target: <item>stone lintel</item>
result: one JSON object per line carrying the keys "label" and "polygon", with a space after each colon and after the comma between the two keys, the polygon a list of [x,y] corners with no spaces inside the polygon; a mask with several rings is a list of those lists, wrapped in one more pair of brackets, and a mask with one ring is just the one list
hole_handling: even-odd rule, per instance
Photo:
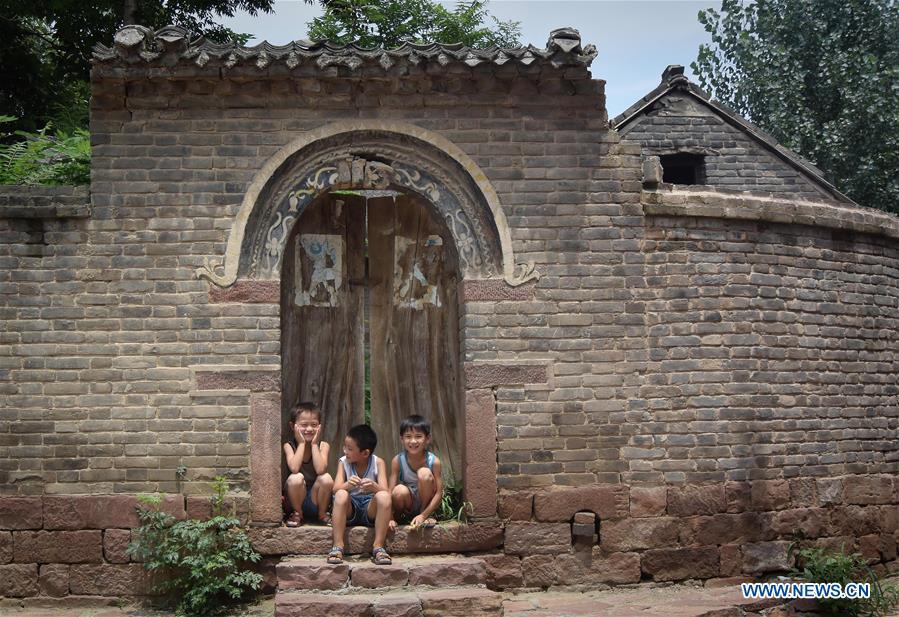
{"label": "stone lintel", "polygon": [[230,391],[237,390],[253,392],[281,392],[281,380],[280,369],[276,367],[260,366],[230,366],[212,366],[194,367],[193,371],[196,385],[196,391]]}
{"label": "stone lintel", "polygon": [[463,302],[506,301],[526,301],[533,300],[536,287],[536,280],[516,287],[508,284],[504,279],[474,279],[462,281],[462,294]]}
{"label": "stone lintel", "polygon": [[209,303],[216,303],[274,304],[280,304],[280,280],[240,280],[225,289],[210,284],[209,295]]}
{"label": "stone lintel", "polygon": [[549,384],[549,362],[530,362],[526,363],[513,361],[492,363],[472,362],[464,364],[466,388],[470,390],[507,385]]}

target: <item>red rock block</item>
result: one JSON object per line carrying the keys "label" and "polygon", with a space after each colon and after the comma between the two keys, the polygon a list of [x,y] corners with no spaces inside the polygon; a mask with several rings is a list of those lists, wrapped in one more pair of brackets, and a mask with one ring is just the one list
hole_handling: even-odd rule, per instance
{"label": "red rock block", "polygon": [[81,531],[21,531],[13,532],[14,561],[18,563],[102,563],[102,533],[98,530],[83,530]]}
{"label": "red rock block", "polygon": [[723,577],[730,577],[739,576],[742,572],[742,553],[739,545],[733,544],[727,544],[719,547],[720,561],[720,575]]}
{"label": "red rock block", "polygon": [[869,562],[883,562],[890,561],[896,558],[896,542],[895,537],[891,534],[870,534],[865,536],[860,537],[857,542],[858,550]]}
{"label": "red rock block", "polygon": [[244,370],[234,371],[229,370],[221,372],[201,371],[196,373],[196,384],[198,390],[246,390],[263,393],[280,392],[281,384],[281,377],[280,372],[273,370]]}
{"label": "red rock block", "polygon": [[150,586],[148,574],[140,564],[111,565],[107,564],[75,565],[70,567],[69,576],[70,593],[77,595],[122,596],[147,595]]}
{"label": "red rock block", "polygon": [[409,584],[409,568],[405,565],[380,566],[369,563],[354,564],[350,572],[350,584],[355,587],[372,588],[399,587]]}
{"label": "red rock block", "polygon": [[188,518],[198,520],[206,520],[212,517],[211,501],[206,497],[187,496],[185,500],[185,504],[186,514]]}
{"label": "red rock block", "polygon": [[[607,554],[598,547],[594,547],[592,553],[592,560],[587,570],[587,575],[591,583],[621,584],[638,583],[641,578],[641,570],[640,555],[636,553],[615,553]],[[560,571],[560,583],[568,579],[566,572]]]}
{"label": "red rock block", "polygon": [[42,529],[43,523],[41,497],[1,497],[0,502],[0,530],[17,530]]}
{"label": "red rock block", "polygon": [[283,561],[276,566],[276,572],[279,583],[279,590],[334,590],[342,588],[348,584],[350,567],[347,563],[336,565],[327,564],[323,556],[314,558],[305,558]]}
{"label": "red rock block", "polygon": [[131,541],[131,529],[106,529],[103,534],[103,550],[106,561],[113,563],[127,563],[131,560],[127,552],[128,547]]}
{"label": "red rock block", "polygon": [[254,522],[280,524],[283,515],[281,502],[282,484],[280,473],[275,472],[281,467],[281,430],[282,426],[281,409],[281,395],[274,393],[252,394],[250,401],[251,428],[250,435],[250,486],[253,497],[251,518]]}
{"label": "red rock block", "polygon": [[488,588],[498,590],[521,587],[523,584],[523,579],[521,559],[517,556],[501,554],[502,555],[485,555],[481,557],[486,564],[487,584]]}
{"label": "red rock block", "polygon": [[515,287],[511,286],[504,279],[485,279],[481,280],[466,280],[462,282],[462,297],[464,302],[482,302],[487,301],[491,302],[509,300],[517,301],[528,300],[533,300],[536,287],[536,282],[531,282]]}
{"label": "red rock block", "polygon": [[893,478],[889,476],[855,476],[849,481],[843,483],[844,503],[858,505],[889,504],[893,503],[894,492],[893,485]]}
{"label": "red rock block", "polygon": [[419,598],[421,602],[423,617],[501,617],[503,613],[502,602],[503,598],[501,594],[489,590],[479,589],[444,589],[420,593]]}
{"label": "red rock block", "polygon": [[572,541],[570,526],[566,523],[541,523],[518,522],[507,524],[505,532],[505,552],[509,554],[525,555],[540,554],[556,554],[570,552]]}
{"label": "red rock block", "polygon": [[558,580],[558,570],[555,556],[551,555],[532,555],[524,557],[521,561],[521,565],[525,587],[548,587],[555,584]]}
{"label": "red rock block", "polygon": [[793,565],[793,557],[789,552],[790,542],[784,541],[777,541],[742,545],[743,572],[749,574],[759,574],[767,572],[783,571],[791,569]]}
{"label": "red rock block", "polygon": [[818,497],[818,505],[823,506],[843,504],[843,483],[841,479],[837,478],[822,478],[816,480],[816,490]]}
{"label": "red rock block", "polygon": [[499,493],[498,509],[500,518],[508,520],[526,521],[530,521],[532,517],[534,496],[530,491],[504,491]]}
{"label": "red rock block", "polygon": [[610,552],[625,552],[634,550],[666,547],[670,547],[678,544],[678,520],[670,517],[644,518],[627,519],[619,521],[602,521],[600,525],[600,545],[603,550]]}
{"label": "red rock block", "polygon": [[38,583],[38,568],[37,564],[32,563],[30,564],[16,564],[0,565],[0,597],[28,597],[38,595],[39,590]]}
{"label": "red rock block", "polygon": [[[503,530],[501,524],[497,523],[473,523],[469,524],[443,523],[431,529],[421,529],[411,530],[405,526],[398,528],[396,532],[388,537],[388,550],[395,554],[408,553],[440,553],[485,551],[494,549],[503,544]],[[371,551],[374,534],[374,529],[363,527],[354,527],[347,532],[348,552],[352,554],[367,554]]]}
{"label": "red rock block", "polygon": [[373,617],[423,617],[421,602],[418,597],[410,594],[404,594],[400,596],[384,596],[376,600],[373,609]]}
{"label": "red rock block", "polygon": [[0,532],[0,564],[10,563],[13,558],[13,551],[12,532],[6,531],[4,532]]}
{"label": "red rock block", "polygon": [[784,509],[789,507],[790,503],[790,488],[788,480],[758,480],[752,482],[751,491],[751,509],[755,511],[771,511]]}
{"label": "red rock block", "polygon": [[702,548],[656,549],[647,551],[642,555],[641,564],[642,571],[657,581],[674,581],[695,578],[711,578],[719,576],[719,553],[716,547],[704,547]]}
{"label": "red rock block", "polygon": [[757,513],[751,512],[737,514],[719,514],[710,516],[690,517],[681,521],[681,528],[680,537],[681,543],[687,546],[714,545],[733,543],[755,542],[761,539],[765,531],[761,516]]}
{"label": "red rock block", "polygon": [[275,599],[275,617],[335,617],[339,615],[345,615],[355,617],[374,617],[373,606],[375,598],[369,594],[361,595],[343,596],[328,594],[289,593],[278,593]]}
{"label": "red rock block", "polygon": [[330,527],[304,526],[294,529],[283,527],[251,527],[248,534],[250,538],[254,549],[263,555],[286,555],[290,554],[301,555],[326,555],[332,545],[332,535]]}
{"label": "red rock block", "polygon": [[470,558],[453,558],[427,563],[416,564],[409,568],[409,585],[442,586],[481,585],[486,584],[487,577],[485,564],[482,559]]}
{"label": "red rock block", "polygon": [[[136,528],[139,524],[136,508],[140,505],[135,495],[43,496],[44,528],[48,530],[67,530],[121,528]],[[159,509],[181,519],[185,517],[184,500],[181,495],[166,495],[159,505]]]}
{"label": "red rock block", "polygon": [[465,499],[471,503],[473,516],[488,517],[496,517],[497,511],[496,413],[496,404],[493,392],[489,389],[470,389],[465,392],[465,421],[464,442],[466,455],[464,461]]}
{"label": "red rock block", "polygon": [[667,508],[667,487],[663,486],[656,487],[630,487],[630,516],[634,518],[664,516]]}
{"label": "red rock block", "polygon": [[726,513],[739,513],[747,511],[751,508],[751,482],[725,482],[725,489]]}
{"label": "red rock block", "polygon": [[789,481],[790,489],[791,503],[794,508],[813,507],[818,506],[817,495],[817,484],[815,478],[796,478]]}
{"label": "red rock block", "polygon": [[62,597],[68,595],[69,591],[69,570],[70,566],[65,564],[47,564],[40,566],[39,585],[41,594],[53,597]]}
{"label": "red rock block", "polygon": [[724,512],[726,508],[724,484],[720,484],[710,485],[675,487],[669,487],[667,495],[667,511],[670,516],[682,517],[698,515],[709,515]]}
{"label": "red rock block", "polygon": [[829,508],[829,517],[823,535],[832,536],[850,535],[857,537],[874,533],[880,533],[883,519],[878,507],[845,506]]}
{"label": "red rock block", "polygon": [[585,486],[550,490],[536,494],[534,504],[535,517],[538,521],[555,522],[563,521],[569,522],[577,512],[584,511],[594,512],[602,521],[626,518],[629,513],[629,488],[622,485],[588,485]]}
{"label": "red rock block", "polygon": [[800,531],[805,538],[817,538],[823,534],[829,519],[829,512],[822,508],[799,508],[776,512],[771,518],[770,524],[773,531],[783,537],[788,537]]}

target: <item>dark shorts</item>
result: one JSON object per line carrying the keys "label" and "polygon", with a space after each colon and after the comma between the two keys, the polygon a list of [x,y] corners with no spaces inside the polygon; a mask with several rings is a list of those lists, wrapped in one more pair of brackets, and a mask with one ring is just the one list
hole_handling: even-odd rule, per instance
{"label": "dark shorts", "polygon": [[347,521],[347,526],[361,526],[374,527],[374,522],[369,517],[367,511],[370,503],[373,497],[372,493],[366,493],[362,494],[350,494],[351,503],[353,508],[352,514],[348,514]]}
{"label": "dark shorts", "polygon": [[311,495],[312,491],[307,486],[307,491],[302,506],[302,513],[305,520],[315,520],[319,518],[318,508],[314,503]]}

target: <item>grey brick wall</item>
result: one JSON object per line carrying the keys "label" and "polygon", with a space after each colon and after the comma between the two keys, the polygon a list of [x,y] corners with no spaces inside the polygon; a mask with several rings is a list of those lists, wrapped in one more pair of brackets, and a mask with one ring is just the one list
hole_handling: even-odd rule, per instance
{"label": "grey brick wall", "polygon": [[[522,78],[492,84],[489,95],[477,79],[431,77],[415,82],[340,79],[298,80],[96,82],[92,124],[94,151],[91,218],[50,218],[40,223],[8,214],[0,220],[0,309],[4,322],[0,360],[0,492],[11,495],[206,490],[206,481],[220,472],[248,487],[250,387],[229,391],[198,388],[195,367],[276,367],[280,365],[279,307],[272,303],[210,302],[210,284],[196,278],[195,269],[223,254],[230,228],[250,179],[278,149],[305,132],[334,121],[357,118],[400,119],[438,133],[455,143],[484,170],[505,209],[518,262],[534,261],[541,276],[530,299],[467,302],[463,314],[466,361],[529,361],[549,365],[550,382],[494,387],[498,425],[499,486],[504,489],[628,482],[676,483],[894,471],[897,408],[895,338],[899,316],[899,269],[895,237],[859,234],[850,237],[811,226],[643,215],[640,143],[622,141],[606,127],[601,85],[582,76],[536,83]],[[782,176],[783,184],[802,198],[813,194]],[[189,469],[182,484],[174,473],[181,464]]]}

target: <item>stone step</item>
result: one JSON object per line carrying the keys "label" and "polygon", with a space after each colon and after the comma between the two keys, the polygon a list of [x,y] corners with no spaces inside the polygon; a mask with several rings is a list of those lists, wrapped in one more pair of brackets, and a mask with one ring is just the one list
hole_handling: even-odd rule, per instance
{"label": "stone step", "polygon": [[411,588],[403,591],[334,593],[279,592],[275,599],[275,617],[503,617],[503,596],[499,593],[480,588],[462,588],[423,590]]}
{"label": "stone step", "polygon": [[336,590],[346,588],[393,588],[411,586],[447,587],[469,585],[485,585],[487,581],[486,564],[482,559],[450,555],[446,556],[405,556],[394,559],[394,563],[388,566],[377,566],[366,558],[351,558],[339,565],[327,564],[324,557],[292,558],[283,560],[275,566],[279,590]]}
{"label": "stone step", "polygon": [[[487,551],[503,544],[503,528],[499,521],[462,524],[456,523],[442,523],[431,529],[412,529],[407,526],[399,526],[396,531],[388,536],[387,548],[392,554],[435,553],[449,553]],[[330,528],[316,525],[305,525],[297,528],[277,527],[252,527],[249,534],[255,550],[264,556],[299,555],[326,555],[332,545],[332,533]],[[347,530],[346,539],[347,554],[367,554],[371,552],[374,529],[363,527],[354,527]]]}

